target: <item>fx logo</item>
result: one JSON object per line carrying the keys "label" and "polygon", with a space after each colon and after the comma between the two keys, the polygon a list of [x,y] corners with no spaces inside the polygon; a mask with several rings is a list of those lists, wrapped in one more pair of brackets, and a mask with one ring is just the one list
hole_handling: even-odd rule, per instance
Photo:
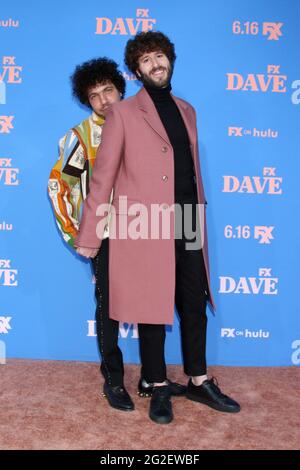
{"label": "fx logo", "polygon": [[242,129],[244,128],[240,127],[229,127],[228,130],[228,135],[231,136],[242,137]]}
{"label": "fx logo", "polygon": [[228,328],[222,328],[221,331],[221,337],[225,337],[234,338],[235,336],[235,328],[232,329]]}
{"label": "fx logo", "polygon": [[283,25],[283,23],[264,22],[263,25],[263,35],[267,36],[268,35],[269,35],[268,40],[279,40],[279,36],[280,38],[282,35],[281,28]]}
{"label": "fx logo", "polygon": [[149,16],[149,9],[137,9],[136,11],[136,15],[137,17],[141,17],[148,18]]}
{"label": "fx logo", "polygon": [[10,129],[11,131],[13,128],[12,121],[14,118],[14,116],[0,116],[0,133],[10,133]]}
{"label": "fx logo", "polygon": [[12,318],[13,317],[6,317],[0,316],[0,334],[7,334],[9,329],[10,331],[11,329],[10,322]]}
{"label": "fx logo", "polygon": [[259,268],[259,276],[270,277],[271,275],[271,268]]}
{"label": "fx logo", "polygon": [[274,228],[274,226],[266,227],[268,226],[255,226],[254,231],[254,237],[255,239],[259,239],[259,243],[262,244],[269,244],[272,242],[269,240],[273,240],[274,238],[272,234],[272,232]]}

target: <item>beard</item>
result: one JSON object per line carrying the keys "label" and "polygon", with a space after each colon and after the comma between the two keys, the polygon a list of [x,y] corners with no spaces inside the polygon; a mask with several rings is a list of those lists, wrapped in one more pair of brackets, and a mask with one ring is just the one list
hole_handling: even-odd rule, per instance
{"label": "beard", "polygon": [[[140,76],[138,77],[141,82],[145,85],[147,85],[156,88],[163,88],[167,86],[170,82],[172,77],[173,72],[173,68],[172,66],[168,67],[163,67],[161,66],[151,70],[150,74],[146,74],[142,73],[139,69],[139,72]],[[165,78],[164,78],[160,80],[156,80],[151,77],[152,73],[159,70],[164,70],[167,72]]]}

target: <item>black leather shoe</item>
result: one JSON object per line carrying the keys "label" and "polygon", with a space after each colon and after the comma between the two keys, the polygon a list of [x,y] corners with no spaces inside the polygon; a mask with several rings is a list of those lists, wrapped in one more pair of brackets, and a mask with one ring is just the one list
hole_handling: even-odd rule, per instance
{"label": "black leather shoe", "polygon": [[205,380],[199,387],[194,385],[191,379],[188,384],[186,396],[188,399],[202,403],[216,410],[224,412],[236,413],[240,411],[240,405],[235,401],[222,393],[215,378],[209,380]]}
{"label": "black leather shoe", "polygon": [[105,381],[103,388],[103,394],[107,399],[111,407],[119,410],[126,411],[130,411],[134,410],[134,404],[125,388],[121,386],[110,386]]}
{"label": "black leather shoe", "polygon": [[[153,393],[154,384],[153,383],[149,383],[144,379],[140,378],[138,385],[138,395],[141,397],[151,397]],[[187,388],[186,386],[175,382],[173,382],[167,379],[169,389],[170,389],[171,396],[183,396],[186,394]]]}
{"label": "black leather shoe", "polygon": [[171,399],[171,395],[169,387],[167,386],[161,386],[153,387],[152,397],[150,403],[149,416],[153,421],[159,424],[166,424],[170,423],[173,419],[172,406]]}

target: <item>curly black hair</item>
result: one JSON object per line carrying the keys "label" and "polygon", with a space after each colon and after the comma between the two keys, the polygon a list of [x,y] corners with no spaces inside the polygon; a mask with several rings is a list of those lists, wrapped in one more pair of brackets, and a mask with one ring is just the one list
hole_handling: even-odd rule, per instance
{"label": "curly black hair", "polygon": [[141,56],[146,53],[151,52],[160,51],[164,53],[168,58],[170,62],[172,69],[174,64],[176,57],[174,44],[170,40],[166,35],[161,32],[157,31],[139,32],[133,39],[128,40],[125,50],[125,63],[130,71],[135,74],[138,68],[138,61]]}
{"label": "curly black hair", "polygon": [[70,77],[72,88],[72,95],[76,98],[84,105],[91,107],[88,98],[88,91],[91,87],[110,81],[112,82],[121,94],[121,99],[124,97],[126,85],[125,79],[122,74],[118,69],[118,65],[112,60],[105,57],[94,59],[87,61],[80,65],[76,66],[74,73]]}

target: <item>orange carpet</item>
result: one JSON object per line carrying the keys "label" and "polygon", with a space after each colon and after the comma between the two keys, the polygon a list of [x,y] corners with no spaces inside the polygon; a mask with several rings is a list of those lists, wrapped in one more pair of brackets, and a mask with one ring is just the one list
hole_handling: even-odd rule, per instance
{"label": "orange carpet", "polygon": [[[209,372],[217,377],[222,390],[240,402],[242,409],[238,414],[221,413],[183,398],[173,399],[174,421],[168,425],[157,425],[148,418],[149,399],[139,398],[136,394],[136,387],[139,375],[139,366],[126,365],[126,386],[135,401],[136,409],[132,412],[123,412],[112,409],[101,395],[102,382],[96,363],[49,361],[9,360],[6,365],[0,365],[1,420],[0,425],[0,449],[84,449],[107,450],[128,449],[159,450],[244,449],[300,449],[300,367],[262,368],[212,367]],[[169,379],[186,382],[180,366],[168,366]]]}

